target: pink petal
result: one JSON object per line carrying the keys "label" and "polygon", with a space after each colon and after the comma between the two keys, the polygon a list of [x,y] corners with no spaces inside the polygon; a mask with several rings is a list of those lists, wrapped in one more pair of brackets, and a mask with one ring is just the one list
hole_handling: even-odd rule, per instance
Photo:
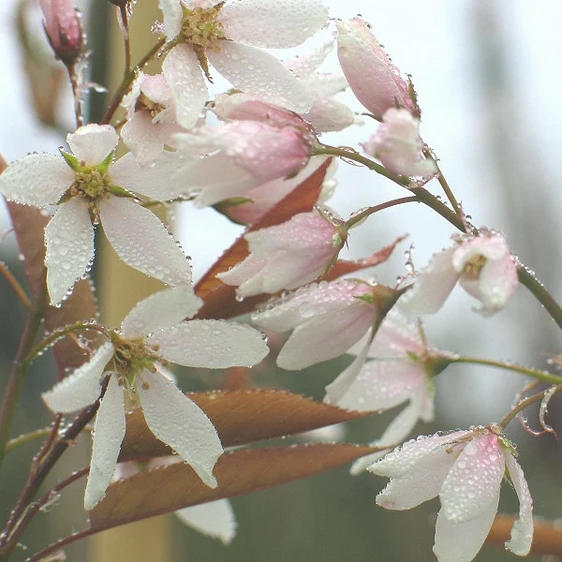
{"label": "pink petal", "polygon": [[48,154],[31,154],[22,159],[11,164],[0,176],[0,191],[7,199],[16,201],[20,203],[41,207],[58,202],[61,197],[71,185],[75,179],[75,173],[61,157]]}
{"label": "pink petal", "polygon": [[505,452],[505,462],[512,483],[518,496],[520,504],[519,517],[515,522],[512,529],[510,538],[505,544],[506,548],[518,556],[525,556],[529,553],[532,544],[534,527],[532,513],[533,503],[527,483],[522,470],[512,454]]}
{"label": "pink petal", "polygon": [[88,165],[97,165],[104,161],[113,151],[119,142],[119,136],[111,125],[104,125],[91,124],[81,127],[74,133],[67,135],[67,142],[73,154],[81,161]]}
{"label": "pink petal", "polygon": [[443,509],[439,512],[436,525],[434,552],[439,562],[471,562],[480,550],[489,532],[496,514],[499,500],[499,488],[489,500],[485,509],[477,516],[465,522],[457,523],[451,521],[444,516]]}
{"label": "pink petal", "polygon": [[386,316],[377,332],[369,350],[368,357],[383,359],[394,357],[406,357],[410,352],[420,356],[425,350],[419,331],[418,327],[408,322],[405,316],[393,308]]}
{"label": "pink petal", "polygon": [[220,51],[207,50],[207,54],[210,62],[234,87],[254,97],[299,113],[307,112],[312,104],[312,95],[298,79],[293,75],[272,55],[258,49],[233,42],[224,41],[220,43]]}
{"label": "pink petal", "polygon": [[162,329],[170,328],[195,315],[204,302],[195,295],[191,286],[180,286],[163,290],[153,294],[138,303],[125,318],[121,327],[122,334],[127,338],[134,338],[147,335]]}
{"label": "pink petal", "polygon": [[221,9],[218,20],[223,23],[228,39],[256,47],[269,48],[288,48],[298,46],[326,24],[328,19],[328,9],[318,0],[284,0],[280,3],[276,0],[245,0],[241,2],[234,2],[228,3]]}
{"label": "pink petal", "polygon": [[73,198],[61,205],[45,229],[46,254],[45,261],[47,269],[47,285],[52,304],[57,305],[68,295],[76,281],[82,277],[91,267],[94,257],[94,230],[87,205],[83,199]]}
{"label": "pink petal", "polygon": [[185,128],[192,128],[198,120],[208,95],[207,90],[200,66],[194,51],[188,46],[183,43],[174,47],[166,56],[162,65],[162,71],[171,90],[175,101],[177,121]]}
{"label": "pink petal", "polygon": [[116,377],[112,376],[100,405],[94,426],[92,456],[91,464],[85,493],[84,506],[86,510],[91,510],[104,497],[115,470],[126,428],[123,391]]}
{"label": "pink petal", "polygon": [[235,366],[252,366],[260,362],[267,354],[269,350],[261,333],[246,325],[231,323],[220,320],[192,320],[161,330],[148,338],[149,345],[157,345],[159,349],[158,354],[165,359],[171,362],[186,366],[209,368],[225,368]]}
{"label": "pink petal", "polygon": [[136,388],[146,422],[151,431],[158,439],[167,444],[186,462],[192,467],[207,486],[214,488],[218,485],[213,474],[213,470],[217,460],[224,452],[216,431],[212,423],[203,411],[177,388],[175,384],[166,377],[158,373],[151,373],[146,371],[137,377]]}
{"label": "pink petal", "polygon": [[159,219],[154,213],[127,199],[113,197],[100,202],[101,218],[105,234],[120,258],[131,267],[172,286],[189,284],[191,280],[191,269],[190,262]]}
{"label": "pink petal", "polygon": [[114,348],[112,344],[106,343],[96,350],[90,360],[58,383],[49,391],[42,394],[43,400],[52,411],[66,413],[76,411],[94,403],[101,393],[101,382],[104,370],[114,353]]}

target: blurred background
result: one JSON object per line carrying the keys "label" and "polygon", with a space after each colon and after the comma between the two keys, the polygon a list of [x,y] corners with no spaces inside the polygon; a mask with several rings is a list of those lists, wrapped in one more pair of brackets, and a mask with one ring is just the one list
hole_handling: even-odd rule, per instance
{"label": "blurred background", "polygon": [[[448,181],[474,223],[503,231],[513,252],[538,275],[557,300],[562,299],[559,221],[562,200],[557,183],[561,174],[562,114],[559,101],[562,84],[558,70],[561,47],[562,4],[556,0],[428,0],[424,1],[328,0],[333,18],[364,17],[403,74],[411,73],[422,110],[422,137],[435,150]],[[369,474],[351,478],[346,467],[295,483],[232,500],[238,521],[238,535],[229,547],[192,531],[170,516],[163,531],[153,520],[143,529],[165,537],[166,549],[146,560],[201,561],[338,562],[351,559],[432,561],[431,549],[437,500],[407,513],[394,513],[375,508],[374,497],[387,481]],[[24,46],[18,19],[19,0],[3,0],[0,10],[0,116],[0,153],[9,163],[31,152],[55,152],[73,126],[72,103],[63,72],[51,63],[51,53],[42,32],[40,16],[32,1],[24,24],[30,32]],[[548,358],[561,352],[559,331],[524,287],[506,309],[488,320],[471,311],[474,301],[457,289],[440,314],[425,320],[430,344],[466,355],[510,360],[544,368]],[[525,382],[517,375],[481,367],[456,366],[446,370],[436,381],[437,422],[419,428],[420,434],[500,420],[509,410],[515,393]],[[410,205],[379,213],[350,235],[347,257],[363,258],[407,232],[411,236],[387,263],[369,274],[390,286],[404,272],[405,252],[413,243],[416,267],[422,267],[433,253],[450,244],[451,226],[427,209]],[[507,434],[519,444],[520,460],[533,493],[536,515],[552,520],[561,517],[562,488],[560,481],[561,446],[552,434],[536,439],[512,423]],[[176,211],[176,230],[186,251],[193,257],[195,277],[199,277],[242,230],[211,210],[196,210],[187,206]],[[93,52],[94,81],[110,88],[121,71],[122,47],[108,23],[114,20],[114,7],[107,1],[81,2]],[[404,195],[398,187],[368,171],[340,163],[336,193],[329,203],[344,218],[358,209]],[[298,373],[277,372],[273,364],[261,367],[252,374],[253,385],[285,388],[322,400],[325,388],[350,360],[345,358]],[[30,551],[83,525],[79,484],[33,526],[24,541]],[[16,427],[22,432],[46,425],[50,421],[39,397],[55,380],[48,357],[38,362],[29,376]],[[22,311],[4,280],[0,277],[0,380],[6,377],[22,327]],[[0,518],[4,521],[26,474],[35,443],[9,456],[0,487]],[[117,543],[131,541],[125,526],[117,531],[108,547],[92,541],[68,549],[69,560],[141,560],[133,554],[110,555]],[[347,441],[368,442],[378,437],[396,412],[354,423],[341,430]],[[325,143],[356,146],[375,130],[368,120],[341,133],[324,136]],[[220,384],[221,374],[178,373],[184,390],[205,390]],[[136,3],[134,19],[146,19],[144,45],[153,44],[147,30],[158,15],[156,0]],[[0,248],[0,256],[22,278],[22,269],[12,237],[8,236]],[[516,559],[498,548],[485,547],[476,560],[491,562]],[[500,511],[514,514],[518,504],[514,492],[504,485]],[[74,447],[69,464],[81,467],[89,462],[87,443]],[[561,428],[560,399],[551,401],[549,422]],[[44,57],[44,65],[33,69],[26,62],[25,50]],[[92,94],[90,110],[95,114],[104,101],[103,94]],[[357,112],[363,111],[351,94],[341,96]],[[115,325],[128,309],[106,315]],[[326,71],[337,71],[335,53],[325,66]],[[57,106],[45,102],[60,90]],[[99,283],[107,281],[107,273],[101,268]],[[27,557],[23,545],[15,560]],[[10,228],[4,213],[1,230]],[[218,91],[226,85],[216,80]],[[428,187],[438,193],[437,183]],[[278,53],[289,58],[295,53]]]}

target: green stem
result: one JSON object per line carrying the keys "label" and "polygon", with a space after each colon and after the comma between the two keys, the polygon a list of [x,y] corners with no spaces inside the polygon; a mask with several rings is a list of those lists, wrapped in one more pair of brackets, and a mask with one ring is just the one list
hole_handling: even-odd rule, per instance
{"label": "green stem", "polygon": [[459,357],[455,357],[450,360],[450,363],[455,363],[474,364],[494,367],[513,371],[530,377],[536,380],[550,384],[562,385],[562,376],[553,374],[545,371],[529,368],[514,364],[489,359],[470,357],[461,356]]}
{"label": "green stem", "polygon": [[24,290],[15,277],[10,271],[4,262],[0,262],[0,273],[2,273],[18,297],[22,303],[25,308],[29,310],[31,307],[31,302]]}
{"label": "green stem", "polygon": [[26,433],[19,436],[8,441],[5,451],[8,453],[20,446],[33,440],[42,437],[49,435],[52,432],[50,427],[40,429]]}
{"label": "green stem", "polygon": [[157,42],[137,64],[134,68],[125,73],[122,81],[105,112],[99,124],[108,124],[111,120],[115,112],[119,106],[123,98],[130,88],[136,76],[136,72],[141,70],[160,50],[165,45],[166,41],[164,38]]}
{"label": "green stem", "polygon": [[[510,422],[521,412],[531,405],[543,399],[545,395],[550,389],[546,389],[519,402],[504,418],[500,423],[500,425],[504,430]],[[557,391],[562,389],[562,385],[558,385],[556,392]]]}
{"label": "green stem", "polygon": [[391,207],[410,202],[419,202],[416,196],[411,196],[393,200],[374,206],[370,207],[351,217],[346,223],[347,230],[353,227],[359,223],[373,214]]}

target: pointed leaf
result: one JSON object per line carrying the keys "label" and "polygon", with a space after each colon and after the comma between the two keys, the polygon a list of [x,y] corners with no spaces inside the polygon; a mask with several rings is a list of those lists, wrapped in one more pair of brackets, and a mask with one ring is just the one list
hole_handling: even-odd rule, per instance
{"label": "pointed leaf", "polygon": [[351,462],[365,455],[375,452],[375,448],[345,444],[321,444],[265,449],[240,450],[221,456],[214,471],[220,486],[214,489],[205,486],[190,466],[179,462],[139,473],[131,477],[117,482],[108,488],[106,496],[90,513],[90,527],[97,532],[112,527],[222,498],[235,496],[275,486],[325,471]]}
{"label": "pointed leaf", "polygon": [[[239,445],[303,432],[367,416],[369,413],[351,412],[333,406],[316,402],[306,397],[281,390],[271,389],[243,389],[227,392],[192,393],[188,395],[199,407],[203,409],[214,425],[224,447]],[[171,454],[170,448],[154,437],[146,425],[141,411],[137,409],[127,415],[127,431],[121,450],[120,461]]]}

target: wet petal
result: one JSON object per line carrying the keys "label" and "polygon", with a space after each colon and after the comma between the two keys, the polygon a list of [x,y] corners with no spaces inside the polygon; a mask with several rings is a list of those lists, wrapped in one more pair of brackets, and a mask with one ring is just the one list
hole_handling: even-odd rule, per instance
{"label": "wet petal", "polygon": [[210,368],[225,368],[235,366],[252,366],[260,362],[267,354],[269,350],[261,333],[246,325],[233,323],[220,320],[192,320],[161,331],[148,338],[149,345],[159,345],[158,355],[171,362],[186,366]]}
{"label": "wet petal", "polygon": [[220,51],[207,50],[207,54],[210,62],[235,88],[257,98],[299,113],[303,113],[309,110],[313,100],[311,92],[272,55],[258,49],[233,42],[223,41],[220,46]]}
{"label": "wet petal", "polygon": [[47,284],[51,301],[55,305],[61,302],[68,294],[77,280],[81,278],[90,268],[94,258],[94,230],[87,205],[83,199],[74,198],[61,205],[45,229],[46,254],[45,261],[47,269]]}
{"label": "wet petal", "polygon": [[112,376],[98,411],[94,427],[92,457],[90,470],[85,493],[84,506],[86,510],[91,510],[104,496],[113,476],[126,428],[123,389],[119,386],[117,378]]}
{"label": "wet petal", "polygon": [[444,516],[443,509],[439,512],[436,525],[434,552],[439,562],[469,562],[473,560],[485,541],[495,517],[499,500],[499,489],[488,503],[486,508],[480,515],[466,522],[456,523],[449,520]]}
{"label": "wet petal", "polygon": [[191,283],[191,269],[190,262],[157,216],[152,212],[129,200],[115,197],[102,201],[100,205],[101,217],[105,234],[120,258],[131,267],[171,285],[185,285]]}
{"label": "wet petal", "polygon": [[318,0],[285,0],[281,2],[274,0],[245,0],[241,2],[228,3],[220,10],[219,19],[223,24],[228,39],[261,48],[288,48],[298,46],[324,26],[328,19],[328,9]]}
{"label": "wet petal", "polygon": [[235,515],[229,500],[224,499],[214,501],[182,509],[175,512],[175,514],[183,523],[207,536],[221,540],[225,544],[229,545],[236,534],[237,525]]}
{"label": "wet petal", "polygon": [[181,27],[183,16],[181,4],[179,0],[159,0],[159,7],[163,14],[163,21],[167,39],[170,40],[174,39],[181,31]]}
{"label": "wet petal", "polygon": [[71,185],[75,178],[75,173],[66,163],[62,157],[48,154],[33,154],[11,164],[0,176],[0,191],[7,199],[16,201],[20,203],[41,207],[58,202],[60,198]]}
{"label": "wet petal", "polygon": [[223,454],[223,449],[214,426],[204,412],[193,402],[178,389],[174,383],[164,376],[158,373],[150,373],[145,371],[138,379],[136,386],[146,423],[152,432],[158,439],[167,444],[193,468],[206,485],[213,488],[218,485],[212,473],[217,460]]}
{"label": "wet petal", "polygon": [[106,125],[90,124],[79,128],[75,133],[67,135],[67,142],[73,154],[87,165],[98,165],[114,150],[119,141],[119,137],[112,126]]}
{"label": "wet petal", "polygon": [[91,359],[57,384],[49,391],[42,394],[42,398],[52,411],[66,413],[81,409],[95,402],[101,393],[101,383],[103,376],[103,371],[113,355],[114,349],[112,344],[106,343],[95,352]]}
{"label": "wet petal", "polygon": [[133,338],[147,335],[161,329],[169,328],[195,315],[204,302],[194,294],[193,289],[189,286],[181,286],[168,289],[155,293],[138,303],[131,311],[124,320],[121,327],[122,334],[128,338]]}
{"label": "wet petal", "polygon": [[510,540],[506,541],[505,547],[518,556],[526,556],[529,552],[532,544],[534,527],[532,513],[533,503],[525,477],[521,468],[511,453],[505,453],[505,462],[512,483],[518,496],[520,504],[519,517],[515,522],[512,529]]}

